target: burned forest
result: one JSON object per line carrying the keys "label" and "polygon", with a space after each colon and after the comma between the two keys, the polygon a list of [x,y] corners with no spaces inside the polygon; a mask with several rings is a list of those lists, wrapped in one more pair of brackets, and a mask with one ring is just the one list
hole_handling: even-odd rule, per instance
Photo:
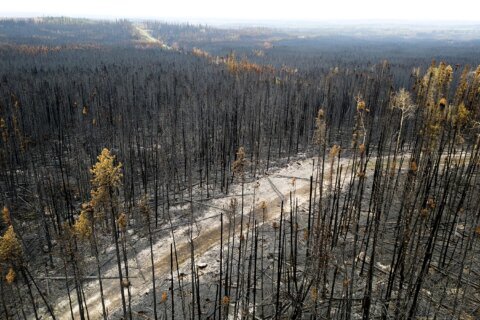
{"label": "burned forest", "polygon": [[330,26],[313,30],[259,27],[215,27],[207,25],[128,20],[99,20],[47,17],[0,20],[0,309],[0,319],[401,319],[480,319],[480,55],[480,29],[476,25],[459,35],[447,27],[418,32],[371,27]]}

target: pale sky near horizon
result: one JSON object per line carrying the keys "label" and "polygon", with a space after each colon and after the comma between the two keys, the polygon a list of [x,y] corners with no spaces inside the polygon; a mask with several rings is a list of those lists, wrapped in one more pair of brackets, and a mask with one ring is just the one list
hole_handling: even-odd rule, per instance
{"label": "pale sky near horizon", "polygon": [[248,0],[227,1],[223,0],[136,0],[132,1],[112,0],[1,0],[0,11],[0,17],[8,17],[45,16],[49,15],[58,16],[113,18],[143,18],[174,19],[187,21],[192,19],[251,20],[282,20],[305,21],[338,20],[396,20],[429,21],[441,20],[458,21],[471,21],[480,22],[480,0],[399,0],[395,1],[383,0]]}

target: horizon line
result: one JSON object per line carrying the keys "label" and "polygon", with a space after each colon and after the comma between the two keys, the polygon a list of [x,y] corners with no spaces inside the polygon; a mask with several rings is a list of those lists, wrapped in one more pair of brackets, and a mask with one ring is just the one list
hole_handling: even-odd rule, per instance
{"label": "horizon line", "polygon": [[18,19],[53,18],[90,19],[91,20],[108,20],[112,21],[119,20],[134,20],[170,22],[183,23],[209,23],[236,24],[262,24],[283,23],[320,24],[372,24],[377,23],[404,24],[411,24],[424,26],[442,24],[455,25],[480,25],[480,20],[433,19],[422,19],[424,20],[399,18],[392,19],[386,18],[385,19],[379,18],[352,19],[348,18],[344,19],[340,18],[330,19],[325,18],[315,19],[276,18],[266,18],[262,19],[254,18],[234,18],[212,17],[197,17],[155,16],[131,16],[99,15],[92,14],[86,15],[72,15],[25,12],[20,13],[14,12],[0,13],[0,19]]}

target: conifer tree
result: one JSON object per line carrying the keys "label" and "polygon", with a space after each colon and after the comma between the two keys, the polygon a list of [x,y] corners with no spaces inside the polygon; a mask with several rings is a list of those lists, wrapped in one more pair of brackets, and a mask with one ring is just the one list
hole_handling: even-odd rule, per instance
{"label": "conifer tree", "polygon": [[95,224],[95,218],[94,209],[91,202],[82,205],[82,210],[78,218],[73,227],[76,236],[90,241],[96,261],[98,277],[101,300],[102,308],[102,314],[104,319],[107,319],[107,315],[104,298],[103,284],[102,279],[101,266],[99,256],[98,247]]}
{"label": "conifer tree", "polygon": [[118,221],[117,212],[117,196],[119,187],[122,185],[122,178],[123,176],[121,163],[116,163],[116,157],[105,147],[97,158],[97,163],[92,167],[91,172],[93,175],[91,182],[93,186],[91,193],[92,198],[91,202],[96,212],[102,212],[106,215],[110,212],[110,225],[116,251],[117,264],[119,275],[120,292],[122,300],[123,316],[126,317],[127,311],[125,296],[124,291],[125,286],[122,269],[121,262],[119,240],[119,234],[120,226],[117,226]]}

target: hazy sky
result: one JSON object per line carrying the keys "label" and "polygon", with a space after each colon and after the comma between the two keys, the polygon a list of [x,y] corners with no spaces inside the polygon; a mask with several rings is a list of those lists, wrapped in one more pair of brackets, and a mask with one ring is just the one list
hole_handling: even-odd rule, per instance
{"label": "hazy sky", "polygon": [[60,15],[80,17],[137,18],[167,18],[181,20],[195,19],[250,20],[353,20],[385,19],[430,21],[435,20],[480,21],[480,0],[474,0],[317,0],[238,0],[234,1],[220,0],[159,0],[155,1],[145,0],[74,0],[1,0],[0,16],[25,16]]}

